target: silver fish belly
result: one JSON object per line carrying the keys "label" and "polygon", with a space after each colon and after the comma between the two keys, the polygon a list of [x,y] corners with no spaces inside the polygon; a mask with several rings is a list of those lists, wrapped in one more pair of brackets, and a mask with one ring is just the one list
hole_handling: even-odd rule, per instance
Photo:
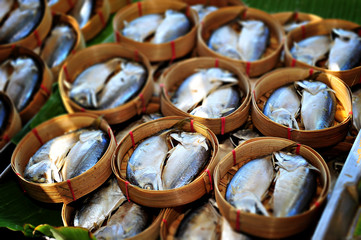
{"label": "silver fish belly", "polygon": [[156,30],[154,38],[152,41],[153,43],[158,44],[169,42],[174,40],[184,35],[190,30],[191,26],[190,22],[187,17],[183,13],[171,10],[167,10],[165,13],[165,17],[164,19]]}
{"label": "silver fish belly", "polygon": [[98,189],[93,193],[85,199],[81,206],[76,212],[74,218],[74,226],[86,228],[90,231],[97,229],[102,225],[104,221],[110,217],[111,213],[127,200],[118,185],[116,178],[112,177]]}
{"label": "silver fish belly", "polygon": [[279,88],[274,91],[269,98],[264,106],[263,113],[273,121],[291,128],[297,129],[299,128],[296,119],[301,106],[301,101],[300,97],[297,93],[293,85],[287,85]]}
{"label": "silver fish belly", "polygon": [[241,21],[242,29],[238,39],[238,49],[243,61],[255,61],[261,58],[261,57],[265,51],[268,44],[269,38],[269,30],[266,24],[261,21],[253,20],[246,21]]}
{"label": "silver fish belly", "polygon": [[357,90],[352,92],[352,105],[353,121],[353,125],[357,130],[358,132],[361,128],[361,89],[359,89]]}
{"label": "silver fish belly", "polygon": [[70,10],[69,15],[73,16],[77,21],[79,25],[80,28],[83,28],[87,23],[90,20],[94,6],[95,2],[95,0],[77,0],[73,8]]}
{"label": "silver fish belly", "polygon": [[333,29],[333,36],[335,36],[332,46],[330,50],[328,61],[328,69],[334,71],[339,71],[348,70],[353,68],[359,65],[361,60],[361,37],[354,32],[341,29]]}
{"label": "silver fish belly", "polygon": [[206,137],[198,133],[192,133],[183,132],[179,133],[173,133],[169,135],[174,139],[180,143],[173,148],[164,168],[162,173],[163,189],[172,189],[181,187],[186,185],[190,183],[208,163],[210,156],[210,150],[207,143]]}
{"label": "silver fish belly", "polygon": [[162,15],[158,14],[148,14],[146,15],[145,15],[135,19],[128,23],[124,23],[125,26],[123,30],[122,29],[122,33],[125,37],[135,40],[133,41],[143,42],[149,37],[156,32],[156,30],[159,26],[163,20],[163,19]]}
{"label": "silver fish belly", "polygon": [[317,81],[309,81],[305,80],[300,82],[295,83],[302,88],[301,113],[302,122],[306,130],[317,130],[327,128],[333,126],[336,110],[336,106],[337,104],[335,95],[332,89],[331,89],[325,84],[321,82]]}
{"label": "silver fish belly", "polygon": [[0,22],[2,22],[2,21],[5,17],[10,11],[15,1],[16,0],[2,0],[0,3]]}
{"label": "silver fish belly", "polygon": [[277,174],[275,187],[273,195],[273,215],[277,217],[288,217],[296,215],[306,210],[316,190],[317,184],[316,180],[317,176],[313,166],[306,161],[302,156],[281,152],[274,153],[276,164],[280,167]]}
{"label": "silver fish belly", "polygon": [[200,23],[208,14],[217,10],[218,10],[218,7],[214,6],[206,6],[202,4],[195,4],[197,5],[192,5],[191,8],[195,10],[197,12],[199,19]]}
{"label": "silver fish belly", "polygon": [[320,35],[321,36],[316,36],[310,37],[300,41],[301,42],[295,42],[293,48],[292,46],[291,52],[292,56],[297,60],[305,63],[312,66],[316,66],[316,62],[324,58],[329,51],[331,42],[329,37],[328,36]]}
{"label": "silver fish belly", "polygon": [[227,57],[239,60],[242,58],[237,48],[238,35],[236,31],[230,26],[228,25],[224,25],[213,32],[210,38],[208,43],[208,47],[218,53]]}
{"label": "silver fish belly", "polygon": [[127,166],[126,177],[131,183],[140,187],[144,189],[153,190],[163,190],[161,174],[163,167],[168,151],[168,147],[166,143],[164,135],[156,135],[146,139],[138,145],[129,160]]}
{"label": "silver fish belly", "polygon": [[45,61],[47,65],[51,68],[55,67],[61,64],[67,57],[74,46],[76,38],[76,35],[73,29],[67,25],[63,24],[59,24],[52,29],[51,33],[45,41],[40,54],[41,58]]}

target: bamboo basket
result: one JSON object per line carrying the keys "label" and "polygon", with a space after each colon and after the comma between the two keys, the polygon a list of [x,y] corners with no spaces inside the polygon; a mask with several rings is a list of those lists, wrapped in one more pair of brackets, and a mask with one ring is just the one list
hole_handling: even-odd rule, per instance
{"label": "bamboo basket", "polygon": [[[181,2],[168,0],[154,0],[148,1],[134,3],[129,6],[118,11],[113,20],[114,37],[118,43],[129,45],[134,47],[145,54],[151,62],[154,62],[170,60],[172,61],[186,55],[193,50],[196,40],[196,31],[198,20],[197,13],[186,4]],[[148,42],[138,42],[124,36],[121,33],[124,26],[124,21],[129,22],[141,16],[154,13],[163,13],[169,9],[177,10],[185,13],[190,21],[192,26],[191,30],[186,34],[170,42],[159,44],[155,44]]]}
{"label": "bamboo basket", "polygon": [[34,94],[31,101],[29,103],[23,110],[19,112],[21,120],[23,125],[30,120],[40,109],[45,103],[48,99],[51,93],[51,88],[53,81],[53,76],[51,72],[42,59],[36,54],[32,51],[26,48],[19,46],[10,46],[8,47],[4,47],[0,49],[0,62],[4,61],[10,57],[25,56],[31,57],[38,65],[41,74],[40,75],[41,81],[38,90]]}
{"label": "bamboo basket", "polygon": [[25,47],[30,49],[34,49],[37,46],[41,46],[42,43],[46,37],[51,27],[52,21],[52,15],[50,9],[47,4],[47,0],[41,0],[41,3],[43,7],[42,11],[44,12],[42,17],[39,23],[33,32],[32,32],[27,36],[19,41],[6,44],[0,44],[0,47],[8,47],[17,45]]}
{"label": "bamboo basket", "polygon": [[60,13],[64,13],[64,14],[68,12],[69,10],[73,8],[77,1],[78,0],[57,0],[59,1],[51,6],[49,6],[52,12]]}
{"label": "bamboo basket", "polygon": [[106,181],[112,172],[110,166],[110,159],[116,147],[115,139],[110,127],[105,120],[101,120],[99,129],[103,130],[109,134],[110,142],[106,151],[100,160],[90,169],[78,176],[68,180],[57,183],[48,183],[44,184],[36,183],[26,180],[23,176],[24,170],[31,156],[45,143],[50,140],[67,132],[89,126],[99,117],[88,113],[77,113],[75,114],[66,114],[51,119],[39,125],[30,132],[19,142],[14,151],[11,158],[11,166],[14,172],[18,177],[23,188],[29,196],[41,202],[54,203],[58,203],[62,202],[67,204],[89,193],[97,188]]}
{"label": "bamboo basket", "polygon": [[13,136],[20,131],[22,126],[20,117],[12,101],[5,92],[0,91],[0,97],[1,101],[3,101],[5,108],[7,111],[7,122],[3,132],[1,133],[0,138],[0,150],[10,141]]}
{"label": "bamboo basket", "polygon": [[[59,89],[64,106],[69,113],[80,112],[88,112],[100,116],[102,114],[109,124],[114,124],[123,122],[138,114],[145,112],[147,104],[151,98],[154,89],[153,84],[151,67],[149,62],[145,56],[141,52],[128,46],[124,46],[113,43],[107,43],[90,47],[80,51],[74,55],[70,56],[60,71],[58,80],[59,82]],[[102,110],[91,110],[82,108],[82,107],[69,98],[69,92],[68,83],[72,83],[81,72],[93,65],[116,57],[121,57],[134,60],[142,64],[148,72],[147,80],[140,93],[124,104],[114,108]]]}
{"label": "bamboo basket", "polygon": [[163,220],[162,221],[160,225],[160,237],[162,240],[169,239],[168,235],[174,236],[174,235],[176,232],[176,228],[173,227],[174,223],[174,221],[178,220],[179,216],[183,215],[183,211],[180,210],[182,209],[176,208],[167,208],[165,211]]}
{"label": "bamboo basket", "polygon": [[[224,134],[238,128],[245,123],[249,115],[251,96],[250,98],[251,87],[248,79],[237,66],[225,60],[221,59],[206,57],[201,57],[199,58],[194,58],[178,63],[169,70],[163,80],[163,85],[161,97],[161,111],[164,116],[182,116],[191,118],[207,127],[216,134]],[[239,81],[238,85],[244,95],[241,102],[240,106],[231,114],[221,118],[205,118],[194,116],[179,109],[172,103],[167,91],[175,92],[181,83],[188,77],[193,74],[199,69],[207,68],[211,68],[214,67],[218,67],[229,71],[235,74]]]}
{"label": "bamboo basket", "polygon": [[112,168],[113,172],[117,178],[119,186],[128,199],[142,205],[150,207],[159,208],[175,207],[195,201],[207,193],[213,190],[212,176],[213,170],[217,162],[218,145],[218,141],[214,133],[200,123],[190,121],[184,122],[183,130],[190,132],[192,128],[196,132],[200,133],[206,137],[210,143],[212,152],[211,157],[205,168],[191,183],[179,188],[167,190],[146,190],[129,183],[126,178],[126,169],[128,161],[134,149],[132,142],[134,142],[134,147],[142,140],[155,134],[162,130],[168,129],[186,119],[182,117],[172,116],[174,117],[165,117],[145,123],[133,129],[131,133],[127,134],[118,145],[112,161]]}
{"label": "bamboo basket", "polygon": [[268,217],[260,215],[243,212],[236,209],[225,200],[226,187],[238,169],[248,162],[260,156],[270,154],[275,151],[278,151],[285,147],[296,143],[287,139],[268,137],[261,137],[259,138],[251,139],[240,145],[235,150],[235,155],[228,153],[216,167],[214,176],[215,186],[215,194],[217,203],[221,213],[229,222],[232,228],[237,231],[241,231],[258,237],[267,238],[280,238],[292,236],[303,231],[318,219],[326,200],[330,184],[330,173],[326,163],[321,156],[313,149],[305,145],[299,145],[298,151],[300,155],[307,159],[310,163],[320,171],[318,178],[317,194],[312,201],[308,210],[292,217]]}
{"label": "bamboo basket", "polygon": [[[150,209],[152,210],[152,214],[153,220],[152,222],[145,230],[133,237],[128,238],[126,239],[133,240],[140,240],[145,239],[154,240],[159,239],[160,225],[162,222],[163,217],[166,210],[167,209],[160,209],[158,212],[157,209]],[[76,202],[68,204],[63,204],[61,215],[62,215],[62,219],[64,226],[69,227],[69,226],[73,226],[73,221],[75,213],[76,208],[75,206]]]}
{"label": "bamboo basket", "polygon": [[[283,47],[284,35],[282,27],[279,22],[266,12],[252,8],[248,8],[240,6],[233,7],[229,7],[223,8],[211,13],[205,17],[203,23],[199,26],[197,34],[198,38],[197,45],[197,52],[199,56],[207,56],[214,57],[230,61],[241,69],[245,69],[245,73],[250,77],[255,77],[271,70],[277,65]],[[270,38],[268,46],[260,60],[249,62],[238,60],[224,56],[212,50],[208,46],[208,41],[213,31],[239,17],[243,19],[254,19],[263,21],[268,27],[270,31]]]}
{"label": "bamboo basket", "polygon": [[85,40],[88,41],[93,38],[103,30],[107,25],[107,23],[110,17],[110,8],[109,1],[107,0],[96,0],[95,5],[95,9],[93,12],[91,17],[87,23],[81,29],[81,33],[82,31]]}
{"label": "bamboo basket", "polygon": [[179,1],[187,3],[189,5],[203,4],[205,5],[221,7],[233,6],[237,6],[242,5],[243,7],[244,3],[242,1],[238,0],[177,0]]}
{"label": "bamboo basket", "polygon": [[126,6],[131,4],[132,1],[130,0],[107,0],[109,1],[110,11],[111,14],[115,13],[122,8]]}
{"label": "bamboo basket", "polygon": [[339,71],[332,71],[320,66],[312,66],[294,59],[291,53],[291,50],[294,42],[298,42],[306,38],[313,36],[320,35],[324,35],[331,34],[332,28],[340,28],[348,30],[354,30],[361,26],[357,24],[349,21],[336,19],[325,19],[320,21],[309,24],[301,28],[295,29],[288,34],[286,39],[285,46],[285,62],[286,66],[307,68],[325,72],[333,75],[343,80],[347,85],[352,86],[360,82],[361,80],[361,65],[349,70]]}
{"label": "bamboo basket", "polygon": [[321,17],[314,14],[309,13],[297,12],[281,12],[272,14],[271,15],[278,20],[281,25],[283,25],[287,23],[287,21],[291,20],[291,19],[297,22],[308,21],[310,23],[322,20],[322,18]]}
{"label": "bamboo basket", "polygon": [[335,125],[325,129],[317,130],[301,130],[291,129],[283,125],[276,123],[263,114],[263,107],[268,97],[267,96],[269,92],[287,84],[310,77],[312,71],[300,68],[283,68],[274,71],[263,76],[255,85],[252,97],[252,120],[254,125],[263,135],[268,136],[281,137],[290,139],[294,141],[302,143],[314,148],[329,147],[342,141],[346,136],[351,124],[352,110],[352,99],[350,90],[341,79],[330,74],[322,73],[317,77],[317,81],[320,81],[326,84],[335,91],[339,113],[335,119]]}

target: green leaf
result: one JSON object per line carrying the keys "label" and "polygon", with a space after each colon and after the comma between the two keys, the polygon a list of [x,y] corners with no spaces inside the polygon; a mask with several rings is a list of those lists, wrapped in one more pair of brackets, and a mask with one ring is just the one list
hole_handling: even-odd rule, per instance
{"label": "green leaf", "polygon": [[87,47],[98,44],[103,43],[107,43],[114,42],[113,25],[112,26],[113,19],[115,14],[112,14],[108,20],[106,28],[103,29],[97,36],[86,43],[87,45]]}
{"label": "green leaf", "polygon": [[35,230],[36,232],[40,232],[46,236],[55,238],[57,240],[70,240],[74,239],[79,240],[96,240],[96,239],[87,229],[78,227],[53,227],[47,224],[46,224],[36,227]]}

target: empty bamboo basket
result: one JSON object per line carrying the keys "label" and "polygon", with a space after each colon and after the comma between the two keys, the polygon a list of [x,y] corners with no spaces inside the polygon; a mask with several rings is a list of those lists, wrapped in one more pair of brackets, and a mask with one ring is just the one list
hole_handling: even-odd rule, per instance
{"label": "empty bamboo basket", "polygon": [[[227,60],[244,70],[249,77],[255,77],[271,70],[277,65],[283,46],[284,34],[282,27],[277,20],[267,13],[263,11],[251,8],[239,6],[233,7],[226,7],[218,10],[207,15],[198,29],[197,35],[198,39],[197,44],[197,52],[199,56],[209,56]],[[224,56],[214,51],[208,47],[208,42],[212,32],[224,25],[237,19],[242,20],[259,20],[263,22],[268,26],[270,33],[269,44],[262,57],[258,60],[249,62],[238,60]]]}
{"label": "empty bamboo basket", "polygon": [[[197,13],[186,4],[181,2],[168,0],[153,0],[151,1],[147,1],[134,3],[129,6],[118,11],[113,20],[114,37],[118,43],[129,45],[134,47],[145,54],[151,62],[154,62],[170,60],[172,61],[176,59],[184,56],[193,50],[196,42],[196,31],[198,20]],[[138,42],[126,37],[122,34],[122,30],[124,27],[124,21],[129,22],[141,16],[149,14],[160,13],[162,14],[169,9],[180,11],[185,13],[191,23],[191,28],[188,33],[170,42],[158,44],[156,44],[149,42]]]}
{"label": "empty bamboo basket", "polygon": [[313,149],[305,145],[300,145],[295,150],[315,167],[319,170],[317,182],[318,185],[316,195],[311,202],[309,209],[302,213],[291,217],[269,217],[261,215],[249,213],[238,210],[225,200],[225,195],[228,184],[238,169],[248,162],[261,156],[267,155],[286,147],[297,143],[290,140],[280,138],[266,137],[262,137],[249,140],[237,147],[234,153],[230,153],[225,156],[220,163],[216,166],[214,178],[215,184],[215,194],[217,203],[221,213],[228,221],[233,229],[237,231],[241,231],[258,237],[267,238],[280,238],[292,236],[303,231],[313,224],[318,218],[326,199],[330,185],[330,174],[327,165],[321,156]]}
{"label": "empty bamboo basket", "polygon": [[281,68],[265,75],[259,79],[254,88],[252,96],[252,120],[254,125],[263,135],[268,136],[280,137],[287,138],[314,148],[328,147],[341,142],[346,136],[351,123],[352,111],[352,102],[351,93],[349,89],[342,80],[337,77],[327,73],[320,73],[315,80],[320,81],[326,84],[335,91],[335,95],[337,100],[337,109],[335,121],[334,125],[328,128],[317,130],[298,130],[289,128],[273,121],[263,114],[263,107],[268,97],[269,92],[287,84],[301,80],[310,79],[312,71],[300,68]]}
{"label": "empty bamboo basket", "polygon": [[332,71],[327,69],[323,66],[312,66],[297,60],[293,58],[291,52],[294,42],[298,42],[302,40],[313,36],[322,35],[330,35],[333,28],[339,28],[349,30],[354,30],[360,27],[360,25],[349,21],[337,19],[325,19],[323,20],[308,24],[301,28],[295,29],[288,34],[286,39],[285,46],[285,60],[286,66],[295,67],[300,67],[312,69],[325,72],[333,75],[343,80],[347,85],[352,86],[360,82],[361,80],[361,67],[360,65],[349,70],[337,71]]}
{"label": "empty bamboo basket", "polygon": [[77,113],[75,114],[66,114],[51,119],[39,125],[30,132],[19,142],[14,151],[11,158],[11,166],[14,172],[17,176],[23,188],[29,196],[41,202],[54,203],[58,203],[62,202],[67,204],[89,193],[97,188],[107,180],[112,173],[110,159],[116,147],[115,139],[112,130],[106,121],[102,119],[98,128],[109,134],[109,145],[106,151],[99,161],[90,169],[78,176],[58,183],[46,183],[42,184],[29,181],[23,177],[24,170],[29,160],[42,145],[48,141],[67,132],[90,126],[98,117],[88,113]]}
{"label": "empty bamboo basket", "polygon": [[1,132],[0,139],[0,150],[10,141],[12,137],[13,137],[20,131],[22,126],[20,117],[13,103],[6,93],[0,91],[0,98],[3,103],[6,110],[7,114],[3,131]]}
{"label": "empty bamboo basket", "polygon": [[[80,112],[88,112],[99,116],[103,115],[110,125],[123,122],[138,114],[145,112],[145,107],[151,98],[154,89],[153,84],[152,73],[150,64],[147,58],[140,52],[132,47],[111,43],[107,43],[98,45],[97,45],[84,49],[69,57],[66,63],[63,65],[58,77],[59,85],[59,89],[64,106],[69,113]],[[82,71],[93,65],[116,57],[120,57],[141,63],[147,71],[147,79],[142,89],[138,95],[134,97],[124,104],[114,108],[102,110],[95,110],[85,109],[69,98],[69,83],[71,84]]]}
{"label": "empty bamboo basket", "polygon": [[[165,117],[145,123],[135,128],[128,134],[124,137],[117,147],[116,151],[112,160],[112,168],[113,172],[117,178],[120,188],[126,195],[129,200],[144,206],[159,208],[175,207],[195,201],[207,193],[213,190],[212,176],[213,170],[217,162],[218,145],[218,141],[213,132],[200,123],[191,121],[184,121],[188,119],[181,117],[175,117]],[[192,182],[182,187],[168,190],[150,190],[144,189],[129,183],[126,177],[126,170],[129,159],[139,142],[163,130],[171,128],[183,121],[183,125],[182,129],[187,132],[191,132],[193,130],[205,136],[209,140],[211,151],[211,156],[205,168]]]}
{"label": "empty bamboo basket", "polygon": [[[216,134],[224,134],[236,129],[245,123],[249,115],[251,96],[250,98],[251,87],[248,79],[237,66],[228,61],[222,59],[207,57],[202,57],[198,58],[194,58],[177,63],[176,65],[171,67],[162,80],[163,85],[161,97],[161,111],[164,116],[182,116],[191,118],[207,127]],[[179,109],[172,103],[171,98],[168,93],[171,92],[175,92],[180,85],[186,78],[195,73],[200,69],[205,69],[212,68],[214,67],[218,67],[233,73],[239,81],[238,86],[243,95],[240,105],[233,113],[221,118],[205,118],[194,116]]]}

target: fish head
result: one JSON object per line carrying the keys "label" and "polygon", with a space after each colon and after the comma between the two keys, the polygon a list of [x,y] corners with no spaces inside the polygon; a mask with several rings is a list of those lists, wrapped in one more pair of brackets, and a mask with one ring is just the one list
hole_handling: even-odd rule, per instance
{"label": "fish head", "polygon": [[348,42],[352,40],[353,39],[358,39],[360,38],[357,34],[352,31],[350,31],[342,29],[332,29],[331,34],[332,41],[333,40],[340,39],[341,41]]}
{"label": "fish head", "polygon": [[276,169],[278,168],[282,168],[288,171],[293,171],[299,167],[301,166],[305,166],[309,165],[306,159],[305,159],[300,155],[293,154],[289,152],[277,151],[272,154],[272,159],[273,165]]}
{"label": "fish head", "polygon": [[93,108],[98,106],[96,98],[96,95],[92,89],[81,87],[75,87],[77,88],[73,88],[70,93],[70,97],[82,106],[88,108]]}

